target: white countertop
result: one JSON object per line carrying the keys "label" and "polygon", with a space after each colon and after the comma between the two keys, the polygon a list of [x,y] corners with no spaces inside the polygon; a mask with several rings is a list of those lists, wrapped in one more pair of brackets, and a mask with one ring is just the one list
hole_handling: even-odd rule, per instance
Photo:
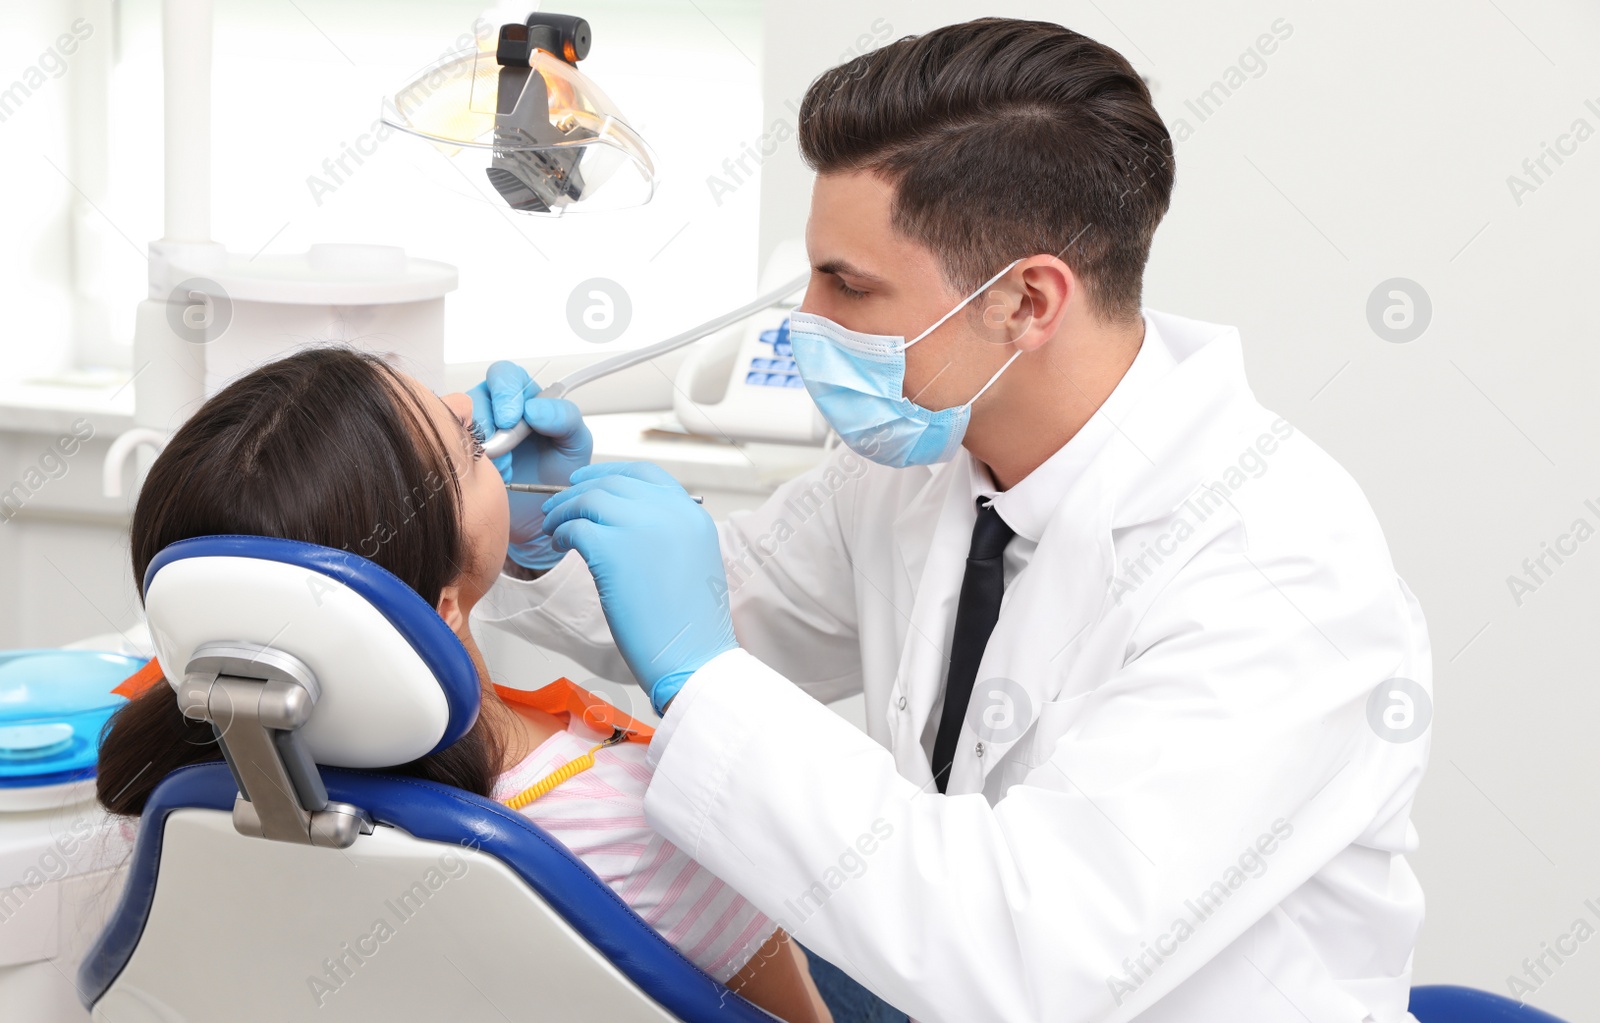
{"label": "white countertop", "polygon": [[98,434],[114,434],[133,426],[134,388],[129,386],[129,375],[126,371],[106,370],[64,371],[47,378],[19,380],[0,378],[0,431],[57,433],[69,430],[73,421],[86,415],[92,417]]}

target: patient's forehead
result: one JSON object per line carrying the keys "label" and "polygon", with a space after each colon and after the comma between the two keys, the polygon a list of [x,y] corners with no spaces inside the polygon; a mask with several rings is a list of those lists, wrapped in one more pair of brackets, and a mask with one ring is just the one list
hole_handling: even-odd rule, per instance
{"label": "patient's forehead", "polygon": [[399,375],[431,420],[449,454],[450,459],[459,466],[467,459],[469,440],[462,425],[462,416],[471,419],[471,400],[467,395],[458,392],[441,396],[437,394],[416,378],[401,371]]}

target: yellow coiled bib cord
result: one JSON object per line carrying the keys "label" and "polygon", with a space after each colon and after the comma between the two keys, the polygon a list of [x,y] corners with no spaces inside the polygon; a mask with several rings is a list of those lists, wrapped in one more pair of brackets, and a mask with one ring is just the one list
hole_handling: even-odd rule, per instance
{"label": "yellow coiled bib cord", "polygon": [[625,740],[629,733],[617,728],[611,737],[593,747],[584,754],[566,763],[532,785],[503,803],[512,810],[519,810],[543,796],[571,778],[595,766],[594,752]]}

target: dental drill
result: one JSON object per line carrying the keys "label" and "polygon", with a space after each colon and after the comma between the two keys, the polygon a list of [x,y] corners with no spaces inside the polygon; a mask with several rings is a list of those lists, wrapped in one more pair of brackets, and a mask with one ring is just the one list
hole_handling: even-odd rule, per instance
{"label": "dental drill", "polygon": [[[572,373],[539,391],[537,397],[562,398],[578,387],[676,350],[770,307],[804,286],[811,275],[807,272],[731,311],[660,342],[602,360]],[[524,420],[509,428],[496,431],[484,444],[485,453],[493,459],[508,453],[532,433],[532,427]]]}

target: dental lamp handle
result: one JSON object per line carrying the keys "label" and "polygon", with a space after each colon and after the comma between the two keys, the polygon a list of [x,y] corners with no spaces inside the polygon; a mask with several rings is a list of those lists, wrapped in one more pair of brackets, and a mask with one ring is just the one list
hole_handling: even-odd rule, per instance
{"label": "dental lamp handle", "polygon": [[[676,350],[770,307],[804,286],[809,280],[809,271],[742,306],[663,341],[603,360],[578,370],[542,389],[538,397],[559,398],[580,386]],[[498,431],[485,442],[484,451],[491,458],[497,458],[511,451],[532,433],[532,428],[524,419],[512,427]]]}

